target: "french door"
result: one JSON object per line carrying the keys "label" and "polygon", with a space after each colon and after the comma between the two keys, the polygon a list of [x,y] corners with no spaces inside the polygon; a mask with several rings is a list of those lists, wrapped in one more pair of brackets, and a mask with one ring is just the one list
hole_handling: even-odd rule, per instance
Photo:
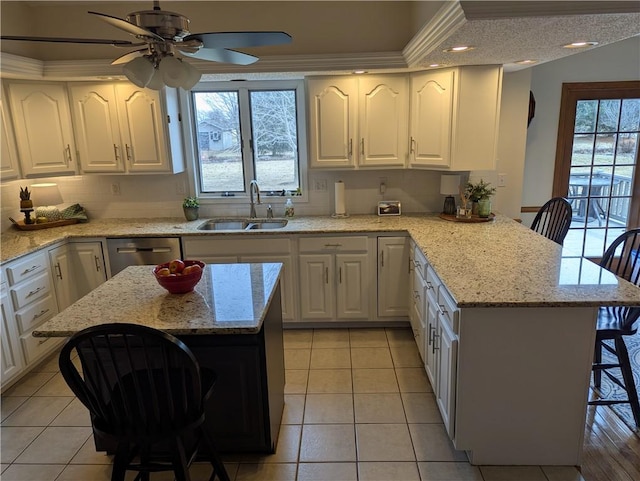
{"label": "french door", "polygon": [[581,256],[599,260],[608,246],[623,232],[640,225],[640,176],[636,175],[638,164],[638,146],[640,134],[640,81],[629,82],[575,83],[563,84],[554,180],[553,195],[566,197],[571,203],[573,210],[572,224],[563,245]]}

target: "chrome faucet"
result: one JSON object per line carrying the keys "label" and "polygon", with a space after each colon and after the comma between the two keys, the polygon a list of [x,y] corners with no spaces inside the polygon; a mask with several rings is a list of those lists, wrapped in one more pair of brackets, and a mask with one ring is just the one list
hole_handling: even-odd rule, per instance
{"label": "chrome faucet", "polygon": [[257,216],[255,207],[254,196],[254,191],[257,198],[257,204],[261,204],[260,194],[260,190],[258,184],[256,180],[251,180],[249,188],[250,200],[250,218],[256,218]]}

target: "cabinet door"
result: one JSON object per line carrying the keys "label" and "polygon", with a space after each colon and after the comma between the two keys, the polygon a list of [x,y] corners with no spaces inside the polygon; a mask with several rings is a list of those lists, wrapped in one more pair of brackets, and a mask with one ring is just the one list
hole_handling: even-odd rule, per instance
{"label": "cabinet door", "polygon": [[452,116],[453,101],[454,71],[436,71],[411,75],[410,148],[410,162],[411,166],[449,167],[450,163]]}
{"label": "cabinet door", "polygon": [[115,92],[113,84],[72,84],[70,88],[74,124],[74,128],[81,167],[84,172],[124,172],[123,147],[120,137]]}
{"label": "cabinet door", "polygon": [[106,281],[106,271],[102,245],[100,242],[75,242],[68,245],[73,255],[73,281],[76,291],[76,300],[82,297],[90,292]]}
{"label": "cabinet door", "polygon": [[359,166],[392,166],[405,167],[407,154],[408,124],[408,92],[406,75],[398,76],[370,77],[359,79],[359,99],[358,103],[359,113]]}
{"label": "cabinet door", "polygon": [[357,79],[342,77],[328,78],[309,79],[307,83],[309,106],[310,161],[310,167],[354,167],[357,150],[356,126],[357,118]]}
{"label": "cabinet door", "polygon": [[282,314],[283,320],[295,320],[295,306],[294,302],[295,296],[295,284],[293,281],[293,262],[291,256],[265,255],[240,256],[240,262],[255,263],[271,263],[278,262],[283,264],[283,271],[280,283],[281,287],[282,305]]}
{"label": "cabinet door", "polygon": [[73,262],[73,255],[68,245],[64,245],[57,248],[49,250],[49,255],[53,277],[54,288],[58,305],[59,312],[75,302],[79,298],[75,291],[78,286],[73,280],[72,275],[74,271]]}
{"label": "cabinet door", "polygon": [[407,237],[378,237],[378,317],[406,317],[409,313],[409,299],[406,294],[410,290],[409,261],[409,243]]}
{"label": "cabinet door", "polygon": [[2,387],[23,370],[24,363],[18,339],[18,335],[16,323],[7,294],[7,290],[3,284],[1,291],[0,298],[0,312],[2,325],[1,346],[1,352],[0,357],[1,363]]}
{"label": "cabinet door", "polygon": [[439,327],[438,312],[439,312],[436,300],[432,296],[431,291],[427,290],[426,318],[425,345],[425,369],[430,383],[435,393],[437,387],[438,373],[438,364],[437,347],[436,343]]}
{"label": "cabinet door", "polygon": [[15,144],[15,139],[11,121],[8,114],[8,106],[4,105],[2,97],[0,95],[0,180],[4,181],[20,177],[19,161]]}
{"label": "cabinet door", "polygon": [[76,173],[75,148],[67,92],[63,84],[32,83],[24,84],[12,82],[9,86],[10,100],[18,151],[20,157],[22,172],[25,176],[39,176],[53,174],[61,174]]}
{"label": "cabinet door", "polygon": [[130,83],[116,84],[116,93],[118,101],[118,113],[120,130],[124,146],[124,154],[129,172],[168,172],[170,168],[165,132],[165,120],[159,93],[148,89],[140,88]]}
{"label": "cabinet door", "polygon": [[360,254],[336,254],[337,279],[337,318],[352,319],[369,319],[369,293],[370,289],[369,282],[370,278],[369,273],[368,253]]}
{"label": "cabinet door", "polygon": [[438,327],[437,349],[438,355],[438,372],[436,384],[437,386],[434,390],[436,396],[436,400],[443,419],[444,424],[451,438],[454,434],[455,398],[456,382],[455,384],[457,356],[458,339],[450,329],[447,323],[440,321]]}
{"label": "cabinet door", "polygon": [[332,319],[334,316],[335,305],[334,266],[334,257],[330,254],[302,254],[299,256],[300,274],[300,281],[301,317],[304,319]]}

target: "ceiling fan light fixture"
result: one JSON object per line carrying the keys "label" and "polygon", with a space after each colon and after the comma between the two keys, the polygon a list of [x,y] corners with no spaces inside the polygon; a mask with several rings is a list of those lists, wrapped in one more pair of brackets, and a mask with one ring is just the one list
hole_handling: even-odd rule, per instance
{"label": "ceiling fan light fixture", "polygon": [[181,87],[183,83],[185,83],[188,77],[188,73],[183,63],[173,56],[169,55],[162,58],[159,64],[158,69],[162,76],[162,78],[167,86],[176,88]]}
{"label": "ceiling fan light fixture", "polygon": [[153,75],[150,80],[146,87],[150,89],[158,91],[162,89],[165,85],[162,73],[156,68],[155,67]]}
{"label": "ceiling fan light fixture", "polygon": [[200,71],[187,62],[181,61],[182,64],[187,73],[187,77],[181,86],[184,90],[191,90],[200,80],[202,75]]}
{"label": "ceiling fan light fixture", "polygon": [[128,79],[138,87],[145,87],[148,85],[154,74],[155,70],[153,63],[146,57],[138,57],[127,63],[123,68],[123,72]]}

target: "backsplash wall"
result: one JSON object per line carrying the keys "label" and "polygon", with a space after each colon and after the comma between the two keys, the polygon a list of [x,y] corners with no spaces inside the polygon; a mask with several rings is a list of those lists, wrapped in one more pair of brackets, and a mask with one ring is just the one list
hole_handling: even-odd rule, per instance
{"label": "backsplash wall", "polygon": [[[183,217],[181,204],[188,191],[188,178],[186,173],[171,175],[142,175],[138,176],[96,175],[54,177],[43,179],[25,179],[1,183],[1,226],[2,233],[11,227],[10,216],[17,220],[25,218],[19,210],[19,189],[35,183],[49,181],[58,183],[64,202],[60,208],[77,203],[83,206],[91,219],[108,218],[142,218]],[[345,201],[347,214],[372,214],[376,212],[377,202],[383,200],[401,200],[403,212],[438,212],[442,209],[443,197],[439,192],[440,172],[417,170],[335,171],[314,171],[309,171],[309,197],[307,203],[294,198],[296,215],[331,215],[334,211],[334,183],[341,179],[345,184]],[[244,199],[233,203],[200,205],[200,218],[207,218],[215,216],[244,216],[249,214],[249,203]],[[258,216],[266,216],[267,204],[271,203],[276,217],[282,216],[284,199],[262,196],[263,205],[257,206]],[[386,193],[381,195],[378,188],[383,178],[386,185]],[[112,184],[119,186],[119,194],[112,193]],[[316,189],[326,184],[326,190]]]}

